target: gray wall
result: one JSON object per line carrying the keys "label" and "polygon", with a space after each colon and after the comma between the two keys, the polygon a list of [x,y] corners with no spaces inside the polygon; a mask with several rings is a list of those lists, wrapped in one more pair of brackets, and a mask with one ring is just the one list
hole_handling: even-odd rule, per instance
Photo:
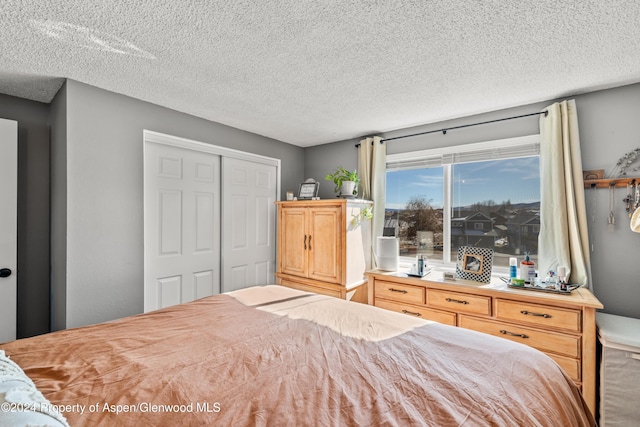
{"label": "gray wall", "polygon": [[[606,221],[609,209],[609,190],[587,190],[586,194],[590,239],[593,248],[592,255],[593,291],[604,305],[604,312],[631,317],[640,318],[640,281],[637,277],[637,262],[640,246],[640,234],[630,232],[622,201],[625,191],[620,188],[615,194],[617,216],[615,229],[609,232]],[[605,169],[606,174],[611,172],[620,157],[640,145],[640,84],[627,86],[564,98],[576,100],[579,120],[583,169]],[[388,142],[388,154],[528,135],[539,132],[538,117],[525,118],[449,131],[445,136],[441,132]],[[324,176],[339,164],[351,170],[357,166],[357,151],[354,146],[360,138],[305,149],[305,176],[321,180],[320,195],[325,198],[335,197],[331,183],[323,180]],[[526,114],[540,111],[557,100],[544,102],[423,126],[383,133],[372,133],[385,138]],[[640,177],[640,171],[634,175]]]}
{"label": "gray wall", "polygon": [[[595,294],[604,305],[604,312],[636,318],[640,318],[640,280],[638,276],[640,261],[640,234],[631,232],[629,226],[629,219],[625,211],[625,205],[622,201],[626,194],[626,189],[620,188],[615,191],[616,224],[613,231],[609,231],[607,221],[609,210],[609,189],[588,189],[585,196],[588,212],[592,265],[593,285]],[[605,169],[605,173],[612,172],[618,159],[628,152],[640,146],[640,84],[602,91],[594,92],[576,97],[579,121],[583,166],[584,170],[597,169]],[[630,177],[640,177],[640,171],[631,173]],[[640,166],[640,161],[633,165]]]}
{"label": "gray wall", "polygon": [[[58,259],[52,264],[54,277],[66,277],[65,327],[74,327],[143,312],[143,130],[147,129],[212,144],[281,159],[283,191],[303,179],[303,149],[277,141],[86,85],[69,79],[65,86],[66,102],[66,126],[66,159],[55,158],[57,163],[66,161],[66,225],[56,220],[53,224],[53,245],[60,248],[66,244],[66,259]],[[60,172],[60,186],[54,186],[52,198],[63,197],[62,174]],[[66,242],[58,242],[64,234],[61,229],[66,226]],[[56,122],[55,126],[65,124]]]}
{"label": "gray wall", "polygon": [[17,284],[18,288],[17,325],[17,337],[21,338],[49,332],[49,295],[50,289],[49,266],[49,153],[50,149],[48,105],[41,103],[0,94],[0,117],[17,121],[18,125],[18,237],[18,265]]}

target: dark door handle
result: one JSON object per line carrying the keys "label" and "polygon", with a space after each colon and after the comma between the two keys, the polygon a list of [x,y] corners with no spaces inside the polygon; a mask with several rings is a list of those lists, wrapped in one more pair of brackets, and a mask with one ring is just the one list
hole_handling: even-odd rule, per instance
{"label": "dark door handle", "polygon": [[0,278],[2,278],[9,277],[12,273],[13,272],[9,269],[7,268],[3,268],[1,269],[0,270]]}

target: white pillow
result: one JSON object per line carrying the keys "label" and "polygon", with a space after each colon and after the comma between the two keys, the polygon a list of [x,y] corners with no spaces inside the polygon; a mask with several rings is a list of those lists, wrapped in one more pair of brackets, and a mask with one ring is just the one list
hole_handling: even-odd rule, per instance
{"label": "white pillow", "polygon": [[18,427],[25,426],[60,427],[70,427],[63,415],[45,398],[32,381],[17,364],[7,357],[4,351],[0,349],[0,426],[13,426]]}

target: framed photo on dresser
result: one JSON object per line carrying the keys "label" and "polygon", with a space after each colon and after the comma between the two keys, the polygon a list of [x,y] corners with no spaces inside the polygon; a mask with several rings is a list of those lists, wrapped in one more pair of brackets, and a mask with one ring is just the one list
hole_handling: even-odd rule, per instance
{"label": "framed photo on dresser", "polygon": [[308,180],[300,184],[297,200],[310,200],[316,197],[318,193],[319,187],[319,182],[314,181],[312,183]]}
{"label": "framed photo on dresser", "polygon": [[461,246],[458,250],[458,254],[456,268],[456,277],[461,279],[474,281],[484,283],[489,283],[491,278],[493,254],[493,249],[468,246]]}

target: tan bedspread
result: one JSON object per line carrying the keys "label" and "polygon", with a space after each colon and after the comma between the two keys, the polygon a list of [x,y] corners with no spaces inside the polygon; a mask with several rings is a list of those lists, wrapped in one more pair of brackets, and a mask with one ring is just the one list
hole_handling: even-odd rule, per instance
{"label": "tan bedspread", "polygon": [[[421,321],[373,307],[298,292],[278,287],[264,287],[216,296],[112,322],[63,331],[0,345],[23,369],[52,403],[66,406],[64,415],[72,426],[174,426],[178,425],[253,426],[319,425],[328,426],[419,425],[442,426],[576,426],[595,425],[574,384],[552,360],[536,350],[514,342],[458,328]],[[285,300],[273,305],[271,299]],[[346,316],[337,314],[347,308]],[[360,314],[353,315],[354,306]]]}

